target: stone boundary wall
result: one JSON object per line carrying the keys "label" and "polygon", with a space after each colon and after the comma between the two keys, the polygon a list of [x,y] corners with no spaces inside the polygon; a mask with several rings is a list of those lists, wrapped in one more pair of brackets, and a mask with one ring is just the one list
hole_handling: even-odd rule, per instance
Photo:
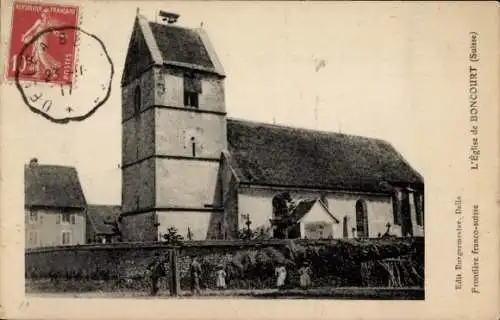
{"label": "stone boundary wall", "polygon": [[[424,238],[395,238],[379,239],[289,240],[242,241],[229,240],[191,241],[184,241],[175,246],[157,242],[98,244],[63,247],[50,247],[25,249],[25,274],[27,279],[48,279],[55,281],[83,281],[94,280],[120,287],[132,286],[146,290],[148,285],[147,266],[157,252],[168,260],[170,250],[177,250],[177,265],[182,290],[189,290],[190,286],[189,266],[193,256],[197,256],[202,266],[203,272],[201,282],[202,288],[215,288],[215,270],[220,266],[224,267],[228,275],[227,280],[229,288],[248,289],[274,287],[274,269],[278,263],[284,264],[288,272],[287,283],[288,287],[297,287],[299,283],[298,269],[306,262],[310,265],[312,272],[312,285],[337,287],[352,286],[377,287],[394,286],[394,280],[387,277],[391,272],[387,268],[396,268],[402,279],[398,280],[397,285],[404,287],[424,287]],[[171,269],[166,263],[167,277]]]}

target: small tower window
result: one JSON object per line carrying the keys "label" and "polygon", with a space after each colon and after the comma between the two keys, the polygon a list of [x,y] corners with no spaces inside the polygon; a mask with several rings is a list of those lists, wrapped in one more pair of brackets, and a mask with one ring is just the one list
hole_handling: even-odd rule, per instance
{"label": "small tower window", "polygon": [[137,86],[134,93],[134,111],[136,115],[140,113],[141,105],[141,93],[140,86]]}
{"label": "small tower window", "polygon": [[201,92],[201,81],[192,75],[188,74],[184,76],[184,105],[186,106],[198,108],[199,106],[199,95]]}
{"label": "small tower window", "polygon": [[191,137],[190,140],[191,141],[192,155],[194,157],[196,157],[196,141],[195,137]]}

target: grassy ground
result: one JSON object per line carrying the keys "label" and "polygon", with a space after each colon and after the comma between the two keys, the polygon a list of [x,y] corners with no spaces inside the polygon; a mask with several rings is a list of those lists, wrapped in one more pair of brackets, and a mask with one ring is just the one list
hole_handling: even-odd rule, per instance
{"label": "grassy ground", "polygon": [[[236,298],[275,299],[344,299],[367,300],[424,300],[424,290],[420,288],[387,288],[331,287],[323,287],[321,288],[313,288],[305,290],[301,289],[286,289],[282,290],[272,289],[252,289],[202,290],[200,296],[193,297],[190,291],[182,291],[178,298],[221,298],[225,297]],[[26,284],[26,292],[29,296],[46,297],[65,297],[88,298],[151,298],[146,290],[102,288],[102,289],[83,288],[76,285],[74,289],[66,287],[64,291],[53,290],[55,288],[31,282]],[[161,290],[156,298],[172,298],[167,290]]]}

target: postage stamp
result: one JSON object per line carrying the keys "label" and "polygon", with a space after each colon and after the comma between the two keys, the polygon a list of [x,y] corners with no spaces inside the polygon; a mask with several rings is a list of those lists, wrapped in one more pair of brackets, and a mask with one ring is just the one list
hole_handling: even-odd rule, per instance
{"label": "postage stamp", "polygon": [[10,54],[9,58],[8,79],[13,79],[22,99],[30,110],[56,123],[66,123],[70,121],[80,121],[85,119],[96,111],[110,96],[112,79],[114,72],[113,64],[102,40],[97,36],[83,30],[77,26],[79,9],[75,6],[67,6],[25,3],[14,3]]}
{"label": "postage stamp", "polygon": [[75,29],[68,29],[68,27],[77,27],[79,10],[78,6],[20,2],[15,2],[13,6],[13,13],[7,79],[14,80],[17,76],[20,80],[43,81],[60,84],[68,84],[73,82],[72,71],[75,63],[76,37]]}

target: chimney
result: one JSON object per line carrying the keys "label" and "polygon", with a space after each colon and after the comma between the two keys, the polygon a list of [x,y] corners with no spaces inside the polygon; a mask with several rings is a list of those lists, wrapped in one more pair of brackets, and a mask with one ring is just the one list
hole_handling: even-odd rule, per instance
{"label": "chimney", "polygon": [[29,167],[32,168],[37,166],[38,164],[38,159],[36,158],[32,158],[29,163]]}
{"label": "chimney", "polygon": [[159,15],[162,21],[168,23],[168,24],[172,24],[176,23],[180,15],[175,13],[163,11],[160,10]]}

